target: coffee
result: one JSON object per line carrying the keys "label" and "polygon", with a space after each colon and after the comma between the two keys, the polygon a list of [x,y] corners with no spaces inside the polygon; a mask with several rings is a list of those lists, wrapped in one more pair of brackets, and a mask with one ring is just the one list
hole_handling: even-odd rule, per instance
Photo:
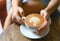
{"label": "coffee", "polygon": [[25,23],[29,26],[34,28],[35,27],[40,27],[42,24],[43,26],[44,20],[43,16],[42,16],[38,14],[31,14],[27,16],[25,20]]}

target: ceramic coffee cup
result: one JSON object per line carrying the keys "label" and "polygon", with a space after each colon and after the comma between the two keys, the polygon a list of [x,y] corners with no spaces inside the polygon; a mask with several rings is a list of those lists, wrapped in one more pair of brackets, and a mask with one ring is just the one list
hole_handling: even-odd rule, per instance
{"label": "ceramic coffee cup", "polygon": [[27,29],[33,32],[36,32],[38,28],[44,24],[44,17],[39,14],[35,13],[34,14],[30,14],[25,17],[22,17],[25,19],[24,23],[26,27],[26,29]]}

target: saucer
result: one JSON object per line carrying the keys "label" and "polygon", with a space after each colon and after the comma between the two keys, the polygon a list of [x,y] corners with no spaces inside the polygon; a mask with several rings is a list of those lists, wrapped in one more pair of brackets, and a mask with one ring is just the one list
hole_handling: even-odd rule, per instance
{"label": "saucer", "polygon": [[44,31],[42,34],[38,35],[30,30],[26,29],[26,26],[24,25],[20,25],[20,31],[25,37],[33,39],[38,39],[43,37],[47,35],[49,31],[50,28],[48,26],[48,30]]}

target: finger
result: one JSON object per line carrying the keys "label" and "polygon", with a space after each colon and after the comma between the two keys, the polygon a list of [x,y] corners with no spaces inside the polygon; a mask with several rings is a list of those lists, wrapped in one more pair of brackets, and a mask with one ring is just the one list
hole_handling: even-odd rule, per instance
{"label": "finger", "polygon": [[16,18],[17,22],[18,21],[21,19],[19,15],[17,15]]}
{"label": "finger", "polygon": [[49,17],[48,21],[45,21],[43,25],[37,29],[40,30],[42,28],[46,27],[50,27],[49,26],[51,23],[51,19]]}
{"label": "finger", "polygon": [[16,18],[18,24],[20,24],[24,21],[22,19],[18,14]]}
{"label": "finger", "polygon": [[41,12],[41,17],[42,15],[47,22],[49,20],[49,16],[47,12],[43,10]]}
{"label": "finger", "polygon": [[43,16],[44,16],[43,10],[41,10],[40,15]]}
{"label": "finger", "polygon": [[45,19],[47,15],[47,11],[43,10],[42,9],[40,13],[42,13],[40,15],[44,17]]}
{"label": "finger", "polygon": [[46,21],[42,26],[37,29],[37,34],[41,34],[42,33],[46,30],[47,30],[47,26],[48,28],[47,23]]}
{"label": "finger", "polygon": [[16,22],[16,19],[14,15],[12,18],[12,22]]}
{"label": "finger", "polygon": [[47,31],[48,27],[44,27],[39,30],[38,29],[36,33],[38,34],[42,34],[46,29]]}
{"label": "finger", "polygon": [[44,30],[47,30],[51,23],[51,19],[49,17],[49,20],[45,22],[42,26],[37,29],[37,34],[40,34],[44,32]]}
{"label": "finger", "polygon": [[19,14],[22,18],[24,16],[24,12],[22,8],[19,8]]}
{"label": "finger", "polygon": [[38,28],[38,31],[42,28],[46,26],[47,26],[47,22],[46,20],[42,26]]}
{"label": "finger", "polygon": [[16,20],[16,16],[18,15],[13,13],[12,16],[12,21],[15,22]]}

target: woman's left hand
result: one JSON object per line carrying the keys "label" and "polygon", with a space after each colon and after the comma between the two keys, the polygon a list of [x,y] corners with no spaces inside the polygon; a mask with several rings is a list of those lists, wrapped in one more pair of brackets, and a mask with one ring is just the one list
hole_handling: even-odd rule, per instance
{"label": "woman's left hand", "polygon": [[41,27],[38,28],[37,33],[37,34],[41,34],[42,33],[46,30],[47,30],[50,24],[51,24],[51,20],[48,14],[50,14],[45,10],[41,10],[40,13],[40,15],[44,17],[45,22],[44,23]]}

